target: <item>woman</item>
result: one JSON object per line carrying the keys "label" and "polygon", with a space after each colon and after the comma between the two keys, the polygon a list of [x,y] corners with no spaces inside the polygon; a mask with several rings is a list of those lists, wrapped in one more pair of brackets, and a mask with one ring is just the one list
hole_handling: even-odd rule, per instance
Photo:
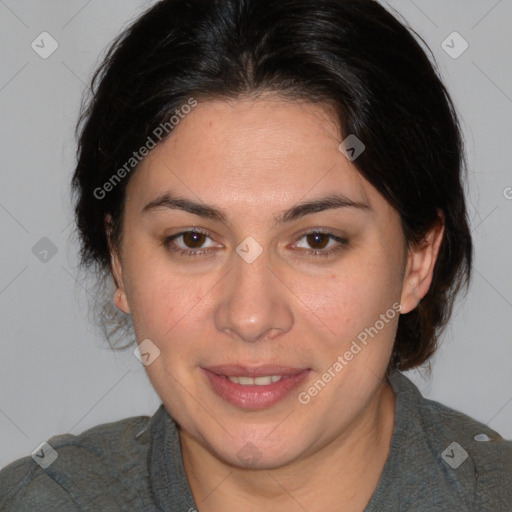
{"label": "woman", "polygon": [[432,64],[411,32],[372,0],[162,0],[117,38],[94,79],[94,92],[81,117],[78,159],[73,181],[83,266],[98,272],[100,282],[114,278],[116,316],[105,307],[104,321],[110,341],[133,325],[140,358],[163,404],[152,418],[138,417],[101,425],[76,436],[67,434],[49,439],[34,456],[14,462],[0,474],[0,510],[124,510],[209,511],[240,510],[374,511],[511,510],[512,443],[482,424],[440,404],[426,400],[401,372],[427,362],[449,317],[456,292],[470,280],[472,246],[463,191],[464,156],[458,120],[451,101]]}

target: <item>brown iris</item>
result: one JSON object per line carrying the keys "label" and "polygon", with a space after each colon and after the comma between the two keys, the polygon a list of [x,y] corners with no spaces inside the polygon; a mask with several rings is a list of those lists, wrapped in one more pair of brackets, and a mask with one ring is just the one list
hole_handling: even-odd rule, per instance
{"label": "brown iris", "polygon": [[185,245],[190,248],[200,248],[204,243],[206,235],[202,233],[193,231],[189,231],[182,235]]}
{"label": "brown iris", "polygon": [[[316,232],[318,233],[311,233],[307,235],[307,241],[310,246],[315,249],[322,249],[326,247],[329,241],[329,235],[322,233]],[[316,244],[320,244],[322,246],[318,247]],[[324,242],[326,243],[321,243]]]}

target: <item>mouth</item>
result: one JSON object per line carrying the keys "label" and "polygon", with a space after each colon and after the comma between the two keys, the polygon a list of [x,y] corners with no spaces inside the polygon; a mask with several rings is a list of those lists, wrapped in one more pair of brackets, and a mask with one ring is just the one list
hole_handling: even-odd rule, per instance
{"label": "mouth", "polygon": [[307,368],[298,368],[272,365],[254,366],[226,365],[221,365],[200,369],[207,380],[208,385],[220,398],[236,407],[247,410],[258,410],[268,408],[283,400],[306,379],[311,370]]}

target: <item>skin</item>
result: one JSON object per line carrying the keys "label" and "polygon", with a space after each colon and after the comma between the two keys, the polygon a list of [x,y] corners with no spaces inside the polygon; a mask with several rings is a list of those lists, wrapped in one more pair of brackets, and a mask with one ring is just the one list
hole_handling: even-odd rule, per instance
{"label": "skin", "polygon": [[[200,102],[175,129],[171,137],[155,148],[139,167],[127,186],[121,251],[112,250],[113,275],[118,285],[114,301],[118,308],[131,315],[138,341],[149,338],[162,352],[145,370],[166,408],[180,426],[180,441],[186,471],[199,511],[262,510],[310,511],[331,510],[362,511],[375,489],[387,458],[393,429],[395,397],[385,378],[399,313],[305,406],[296,399],[299,392],[308,389],[350,346],[352,341],[398,301],[402,314],[413,310],[428,290],[443,231],[442,221],[429,233],[421,245],[407,249],[398,214],[337,148],[342,139],[333,113],[324,106],[287,100],[269,93],[259,97]],[[282,401],[266,409],[248,412],[226,402],[213,392],[199,368],[228,363],[245,365],[274,364],[311,369],[306,381]],[[276,226],[275,215],[297,204],[337,192],[368,206],[367,210],[349,207],[323,210]],[[227,223],[164,207],[141,213],[146,205],[164,192],[223,209]],[[207,237],[175,239],[173,245],[190,250],[211,252],[190,257],[177,254],[163,244],[164,238],[196,227],[207,232]],[[253,263],[247,263],[235,250],[246,237],[254,237],[263,251]],[[316,241],[303,235],[317,228],[349,240],[345,247],[328,237]],[[257,455],[243,462],[237,452],[248,445]],[[307,252],[336,248],[341,249],[328,256],[314,256]]]}

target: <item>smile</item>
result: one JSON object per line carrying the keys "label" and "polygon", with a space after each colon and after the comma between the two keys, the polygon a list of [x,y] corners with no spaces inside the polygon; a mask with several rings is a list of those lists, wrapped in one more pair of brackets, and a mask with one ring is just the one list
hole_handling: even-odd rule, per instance
{"label": "smile", "polygon": [[248,385],[252,385],[265,386],[277,382],[284,377],[280,375],[273,375],[271,376],[264,376],[255,378],[242,376],[231,376],[227,377],[231,382],[247,386]]}
{"label": "smile", "polygon": [[283,400],[306,379],[311,370],[309,369],[267,365],[256,367],[233,365],[223,365],[200,369],[206,378],[206,386],[224,401],[238,408],[248,410],[258,410],[272,407]]}

